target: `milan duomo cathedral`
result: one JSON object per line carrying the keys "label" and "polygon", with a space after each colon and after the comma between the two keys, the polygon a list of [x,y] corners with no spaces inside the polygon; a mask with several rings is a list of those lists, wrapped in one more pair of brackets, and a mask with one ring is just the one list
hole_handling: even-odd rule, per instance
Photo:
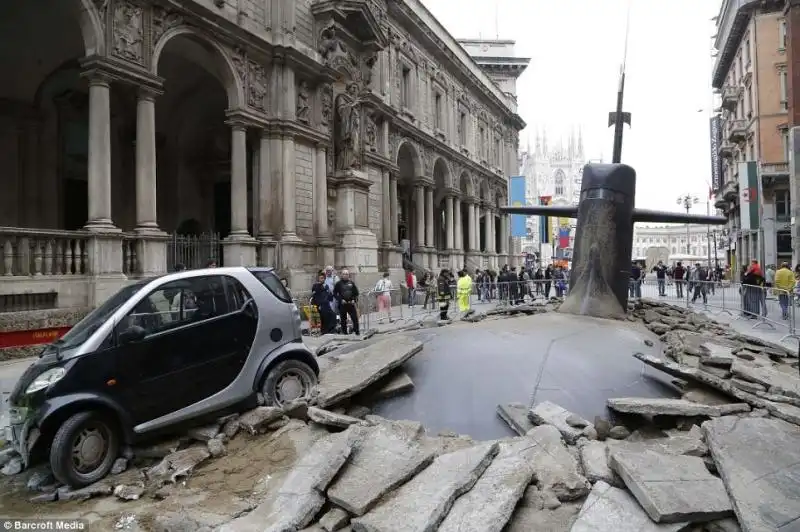
{"label": "milan duomo cathedral", "polygon": [[[567,138],[560,138],[554,143],[550,142],[546,130],[536,130],[533,147],[529,136],[527,149],[520,152],[520,175],[526,176],[526,202],[530,205],[537,205],[541,203],[541,198],[550,198],[550,205],[562,205],[577,204],[580,195],[582,169],[586,162],[581,131],[574,128]],[[551,220],[549,226],[544,229],[542,217],[533,216],[528,218],[526,226],[528,237],[517,239],[521,242],[515,244],[523,253],[527,253],[529,264],[533,255],[537,261],[545,265],[551,263],[555,257],[570,259],[574,237],[574,220],[571,220],[569,247],[561,247],[558,236],[559,220]]]}

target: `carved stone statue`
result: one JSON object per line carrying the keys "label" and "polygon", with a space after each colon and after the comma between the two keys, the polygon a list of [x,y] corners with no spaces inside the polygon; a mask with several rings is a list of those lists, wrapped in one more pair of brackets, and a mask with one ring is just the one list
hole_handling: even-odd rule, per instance
{"label": "carved stone statue", "polygon": [[332,116],[332,88],[328,85],[326,85],[321,88],[321,123],[326,126],[330,124]]}
{"label": "carved stone statue", "polygon": [[308,123],[310,111],[309,104],[309,91],[307,82],[304,79],[300,84],[298,89],[296,107],[296,116],[298,121]]}
{"label": "carved stone statue", "polygon": [[370,151],[376,151],[377,137],[376,125],[374,120],[371,116],[367,116],[365,126],[365,139],[366,145],[370,147]]}
{"label": "carved stone statue", "polygon": [[336,171],[357,170],[361,169],[361,103],[358,97],[358,84],[350,82],[347,86],[347,90],[336,97],[336,111],[335,132],[334,136],[336,156]]}

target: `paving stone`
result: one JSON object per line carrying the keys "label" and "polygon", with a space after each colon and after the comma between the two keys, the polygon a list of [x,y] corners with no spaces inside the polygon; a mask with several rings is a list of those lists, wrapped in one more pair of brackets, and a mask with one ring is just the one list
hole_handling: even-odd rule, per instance
{"label": "paving stone", "polygon": [[339,414],[315,407],[309,407],[307,411],[308,417],[314,422],[326,426],[336,428],[346,428],[352,425],[360,423],[360,419],[343,414]]}
{"label": "paving stone", "polygon": [[613,486],[620,486],[621,482],[611,469],[608,463],[607,448],[606,443],[597,441],[590,441],[580,446],[580,458],[584,474],[589,481],[594,484],[598,481],[603,481]]}
{"label": "paving stone", "polygon": [[506,422],[518,435],[523,436],[534,426],[528,418],[528,407],[520,403],[512,403],[497,406],[497,415]]}
{"label": "paving stone", "polygon": [[341,357],[338,362],[333,365],[321,374],[318,386],[317,405],[323,408],[336,404],[354,395],[383,378],[422,350],[422,344],[409,338],[396,336],[382,340]]}
{"label": "paving stone", "polygon": [[371,427],[358,427],[358,436],[353,451],[346,465],[326,492],[331,502],[357,516],[361,516],[371,509],[380,498],[407,481],[426,467],[433,461],[434,455],[430,450],[423,448],[420,440],[423,434],[422,426],[416,423],[392,422],[383,422]]}
{"label": "paving stone", "polygon": [[407,373],[401,370],[396,370],[391,374],[383,385],[378,388],[371,397],[374,400],[383,400],[407,393],[413,390],[415,386],[412,380]]}
{"label": "paving stone", "polygon": [[586,499],[575,522],[569,531],[574,532],[678,532],[687,527],[688,523],[671,523],[662,524],[654,523],[632,495],[625,490],[613,487],[602,481],[598,481]]}
{"label": "paving stone", "polygon": [[714,388],[751,405],[756,408],[766,408],[766,401],[753,394],[744,391],[732,385],[729,380],[722,379],[707,372],[703,371],[667,360],[662,359],[641,353],[636,353],[632,356],[646,364],[670,375],[686,380],[691,380]]}
{"label": "paving stone", "polygon": [[534,486],[529,486],[526,490],[524,495],[518,504],[508,525],[506,532],[545,532],[568,531],[572,526],[581,508],[581,503],[573,502],[559,503],[555,506],[546,504],[545,500],[551,498],[552,494],[546,494],[540,491]]}
{"label": "paving stone", "polygon": [[698,525],[694,532],[743,532],[738,522],[735,518],[725,518]]}
{"label": "paving stone", "polygon": [[540,450],[534,457],[532,462],[536,475],[538,487],[543,491],[551,491],[562,501],[574,500],[585,496],[592,487],[580,471],[580,466],[576,457],[567,448],[557,428],[551,425],[542,425],[533,429],[527,433],[526,437],[532,439]]}
{"label": "paving stone", "polygon": [[471,489],[490,464],[499,450],[498,443],[486,443],[436,457],[432,464],[393,493],[387,499],[365,515],[352,520],[351,525],[355,532],[420,532],[434,531],[446,516],[456,499],[461,495]]}
{"label": "paving stone", "polygon": [[706,405],[692,402],[680,399],[660,398],[649,398],[630,397],[626,398],[609,398],[606,405],[611,409],[618,412],[653,416],[660,415],[689,417],[698,416],[716,416],[720,415],[720,410],[718,406]]}
{"label": "paving stone", "polygon": [[789,404],[773,402],[775,403],[767,403],[767,409],[773,416],[783,420],[800,426],[800,408]]}
{"label": "paving stone", "polygon": [[669,456],[651,451],[637,452],[615,450],[610,453],[609,462],[612,469],[621,477],[625,484],[652,520],[658,523],[668,523],[705,521],[724,518],[733,515],[733,510],[724,486],[720,479],[710,474],[701,458],[688,456]]}
{"label": "paving stone", "polygon": [[568,418],[572,420],[580,417],[554,403],[548,401],[544,401],[534,406],[528,414],[529,420],[536,425],[542,425],[546,424],[554,426],[559,430],[567,443],[574,444],[577,440],[582,435],[583,427],[590,426],[590,422],[584,420],[586,424],[579,428],[574,426],[567,422]]}
{"label": "paving stone", "polygon": [[323,532],[335,532],[343,528],[349,524],[350,518],[346,512],[340,508],[332,508],[322,516],[319,522],[319,526]]}
{"label": "paving stone", "polygon": [[252,435],[258,434],[259,430],[276,421],[283,417],[284,413],[282,409],[278,407],[269,407],[261,406],[242,414],[238,420],[240,427]]}
{"label": "paving stone", "polygon": [[779,419],[726,416],[705,422],[702,427],[713,458],[730,497],[739,523],[744,531],[794,530],[800,521],[800,428]]}
{"label": "paving stone", "polygon": [[800,380],[797,376],[778,371],[770,367],[763,367],[757,366],[742,360],[737,359],[731,369],[734,374],[745,380],[757,383],[765,386],[770,393],[785,395],[792,397],[800,398]]}
{"label": "paving stone", "polygon": [[694,432],[670,431],[663,437],[654,438],[632,439],[624,441],[607,440],[607,444],[609,451],[620,450],[638,452],[649,450],[662,454],[671,455],[703,456],[708,452],[708,448],[701,438]]}
{"label": "paving stone", "polygon": [[700,357],[702,362],[707,365],[729,368],[733,362],[737,358],[733,353],[731,347],[712,342],[706,342],[700,345],[702,351],[701,351]]}
{"label": "paving stone", "polygon": [[761,384],[737,378],[731,378],[731,384],[736,387],[747,392],[755,394],[758,392],[762,392],[766,391],[766,387]]}
{"label": "paving stone", "polygon": [[294,531],[308,526],[324,505],[326,500],[323,494],[325,490],[347,460],[352,450],[356,426],[343,432],[326,436],[316,442],[294,465],[275,496],[262,503],[251,512],[224,525],[218,532]]}
{"label": "paving stone", "polygon": [[501,532],[509,521],[516,506],[534,476],[533,459],[540,451],[530,439],[522,437],[499,442],[499,452],[492,462],[470,491],[458,498],[447,516],[438,528],[438,532]]}

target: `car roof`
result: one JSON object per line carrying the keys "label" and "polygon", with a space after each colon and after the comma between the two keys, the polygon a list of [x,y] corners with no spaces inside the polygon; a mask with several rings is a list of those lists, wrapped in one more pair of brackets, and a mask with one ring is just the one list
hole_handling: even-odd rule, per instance
{"label": "car roof", "polygon": [[184,270],[165,274],[140,280],[134,283],[143,287],[152,283],[158,281],[158,284],[179,280],[209,275],[219,275],[241,273],[246,271],[251,272],[261,271],[262,272],[270,272],[275,269],[271,267],[258,267],[248,268],[239,266],[233,267],[219,267]]}

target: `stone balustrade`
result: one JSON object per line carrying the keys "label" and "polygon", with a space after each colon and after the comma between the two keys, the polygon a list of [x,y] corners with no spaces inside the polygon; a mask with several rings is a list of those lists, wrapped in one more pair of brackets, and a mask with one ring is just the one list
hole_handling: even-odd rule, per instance
{"label": "stone balustrade", "polygon": [[87,244],[91,234],[85,231],[42,230],[22,228],[0,227],[0,274],[7,277],[54,276],[79,276],[87,274]]}

